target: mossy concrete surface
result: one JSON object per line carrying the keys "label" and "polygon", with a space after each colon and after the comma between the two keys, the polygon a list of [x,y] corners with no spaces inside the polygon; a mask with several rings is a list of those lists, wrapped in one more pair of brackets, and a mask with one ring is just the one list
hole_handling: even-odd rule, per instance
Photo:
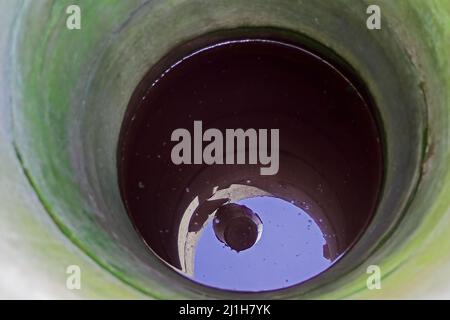
{"label": "mossy concrete surface", "polygon": [[[166,266],[148,251],[135,232],[121,203],[116,176],[116,146],[122,117],[134,88],[150,67],[174,46],[208,32],[241,27],[266,27],[287,29],[320,42],[337,55],[347,60],[365,81],[380,109],[387,140],[387,175],[383,198],[376,218],[361,242],[334,271],[298,288],[252,296],[258,298],[450,298],[450,146],[449,135],[450,113],[450,0],[334,0],[256,0],[252,1],[230,0],[71,0],[3,0],[0,5],[0,244],[0,297],[39,298],[241,298],[239,294],[223,292],[194,284]],[[378,4],[382,10],[382,30],[367,30],[365,23],[368,4]],[[72,4],[78,4],[82,11],[82,30],[67,30],[65,9]],[[82,290],[66,289],[66,267],[77,264],[82,269]],[[366,268],[370,264],[380,265],[383,277],[381,290],[368,290]]]}

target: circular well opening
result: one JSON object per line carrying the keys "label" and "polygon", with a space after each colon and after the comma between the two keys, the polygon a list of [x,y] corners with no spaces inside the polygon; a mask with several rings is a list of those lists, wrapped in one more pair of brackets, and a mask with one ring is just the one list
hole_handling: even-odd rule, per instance
{"label": "circular well opening", "polygon": [[118,148],[119,181],[124,202],[131,219],[145,242],[157,256],[196,282],[221,289],[256,292],[280,289],[302,283],[327,270],[343,256],[359,238],[372,218],[379,198],[383,177],[383,155],[382,136],[372,98],[357,75],[343,63],[329,59],[320,48],[308,49],[283,34],[233,30],[234,35],[217,33],[197,38],[174,49],[150,70],[135,90],[128,107]]}
{"label": "circular well opening", "polygon": [[[400,260],[391,261],[392,254],[401,255],[403,245],[428,212],[414,200],[417,196],[424,198],[434,189],[419,189],[418,184],[425,168],[429,177],[425,184],[429,187],[439,174],[428,162],[426,168],[422,166],[429,129],[427,116],[431,109],[427,103],[436,107],[435,119],[439,118],[443,96],[436,86],[424,84],[423,80],[435,70],[431,62],[433,53],[418,44],[422,38],[408,37],[415,30],[424,35],[423,25],[407,19],[400,19],[406,14],[396,4],[384,11],[385,24],[380,32],[372,32],[364,27],[366,6],[362,2],[350,7],[337,2],[318,5],[314,2],[286,3],[260,1],[260,6],[249,6],[238,0],[219,8],[208,2],[186,1],[175,3],[152,1],[136,8],[131,2],[124,2],[122,7],[109,13],[118,19],[95,20],[79,33],[68,32],[64,27],[64,6],[59,4],[54,8],[43,3],[24,6],[14,44],[14,50],[21,53],[12,60],[14,92],[11,98],[16,152],[26,174],[45,208],[62,232],[98,264],[128,285],[149,296],[163,298],[242,298],[242,293],[216,289],[220,285],[206,286],[188,280],[162,262],[172,258],[171,264],[181,271],[190,255],[180,252],[176,236],[164,243],[171,246],[167,251],[174,256],[162,260],[150,251],[131,224],[120,195],[117,179],[117,142],[125,110],[137,85],[151,67],[157,65],[163,56],[182,43],[189,44],[185,54],[205,46],[188,41],[208,32],[252,25],[258,36],[262,25],[281,29],[294,31],[295,37],[285,36],[280,42],[300,43],[319,56],[323,47],[311,39],[316,39],[327,48],[325,55],[334,67],[343,64],[343,70],[354,70],[364,82],[374,99],[383,131],[384,181],[375,215],[351,248],[328,270],[299,285],[284,284],[280,290],[243,295],[254,298],[346,296],[365,288],[365,267],[367,263],[388,263],[387,270],[395,268]],[[260,218],[263,226],[261,236],[255,245],[260,245],[267,237],[268,221],[257,207],[248,208]],[[60,28],[42,22],[39,12],[58,15],[55,22]],[[92,17],[104,16],[103,6],[92,4]],[[181,213],[173,225],[190,227],[181,218]],[[248,197],[249,186],[245,179],[239,184]],[[425,88],[437,94],[425,101]],[[268,191],[258,187],[258,197],[271,197],[259,190]],[[434,152],[440,157],[443,153],[436,144]],[[47,34],[47,42],[42,42],[41,34]],[[291,198],[277,195],[276,199],[287,200]],[[192,122],[178,128],[192,128]],[[195,237],[188,240],[195,244],[199,243]],[[203,200],[209,199],[212,193],[206,193]],[[169,29],[167,21],[176,21]],[[351,67],[337,57],[344,57]],[[182,203],[170,200],[169,205]],[[436,75],[443,76],[436,67]]]}

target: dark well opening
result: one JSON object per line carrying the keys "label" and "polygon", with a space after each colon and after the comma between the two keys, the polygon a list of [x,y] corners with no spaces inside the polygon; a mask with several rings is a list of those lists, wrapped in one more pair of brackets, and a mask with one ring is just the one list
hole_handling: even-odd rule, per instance
{"label": "dark well opening", "polygon": [[[169,264],[197,282],[218,288],[242,291],[258,291],[279,289],[306,281],[330,267],[355,243],[370,221],[376,208],[383,177],[382,141],[371,98],[356,75],[342,63],[285,37],[272,34],[260,35],[206,36],[177,47],[151,69],[136,89],[132,97],[123,123],[118,152],[119,183],[126,208],[137,230],[153,252]],[[240,146],[237,139],[228,139],[237,129],[243,129],[247,135]]]}

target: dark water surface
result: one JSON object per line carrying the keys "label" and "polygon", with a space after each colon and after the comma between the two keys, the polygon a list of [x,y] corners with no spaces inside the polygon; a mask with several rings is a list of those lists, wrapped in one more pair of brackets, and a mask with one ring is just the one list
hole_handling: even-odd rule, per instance
{"label": "dark water surface", "polygon": [[[244,291],[258,291],[282,288],[305,281],[327,269],[353,245],[372,218],[377,203],[383,175],[382,142],[370,101],[354,74],[344,68],[332,65],[320,57],[296,45],[275,39],[235,38],[204,44],[200,47],[192,44],[176,49],[151,70],[136,89],[123,124],[118,151],[120,184],[123,200],[133,223],[145,242],[158,256],[196,281],[213,287]],[[274,175],[260,175],[260,164],[173,164],[170,151],[178,143],[171,141],[172,131],[183,127],[193,134],[194,121],[202,121],[203,131],[213,127],[224,133],[226,129],[279,129],[279,171]],[[223,219],[221,229],[214,229],[214,219],[223,206],[231,203],[238,204],[235,216]],[[233,250],[232,240],[243,245],[244,250]]]}

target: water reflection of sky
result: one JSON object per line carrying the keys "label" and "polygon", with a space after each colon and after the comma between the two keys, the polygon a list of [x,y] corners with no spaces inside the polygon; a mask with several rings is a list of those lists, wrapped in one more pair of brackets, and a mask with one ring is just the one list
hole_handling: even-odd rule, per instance
{"label": "water reflection of sky", "polygon": [[258,214],[262,221],[264,226],[261,238],[252,248],[238,253],[226,247],[215,237],[211,222],[207,225],[198,243],[195,260],[195,280],[201,283],[218,288],[245,291],[257,291],[277,289],[293,285],[308,279],[328,268],[333,263],[323,257],[324,236],[318,225],[305,211],[286,201],[272,197],[265,196],[241,200],[237,202],[248,207]]}

